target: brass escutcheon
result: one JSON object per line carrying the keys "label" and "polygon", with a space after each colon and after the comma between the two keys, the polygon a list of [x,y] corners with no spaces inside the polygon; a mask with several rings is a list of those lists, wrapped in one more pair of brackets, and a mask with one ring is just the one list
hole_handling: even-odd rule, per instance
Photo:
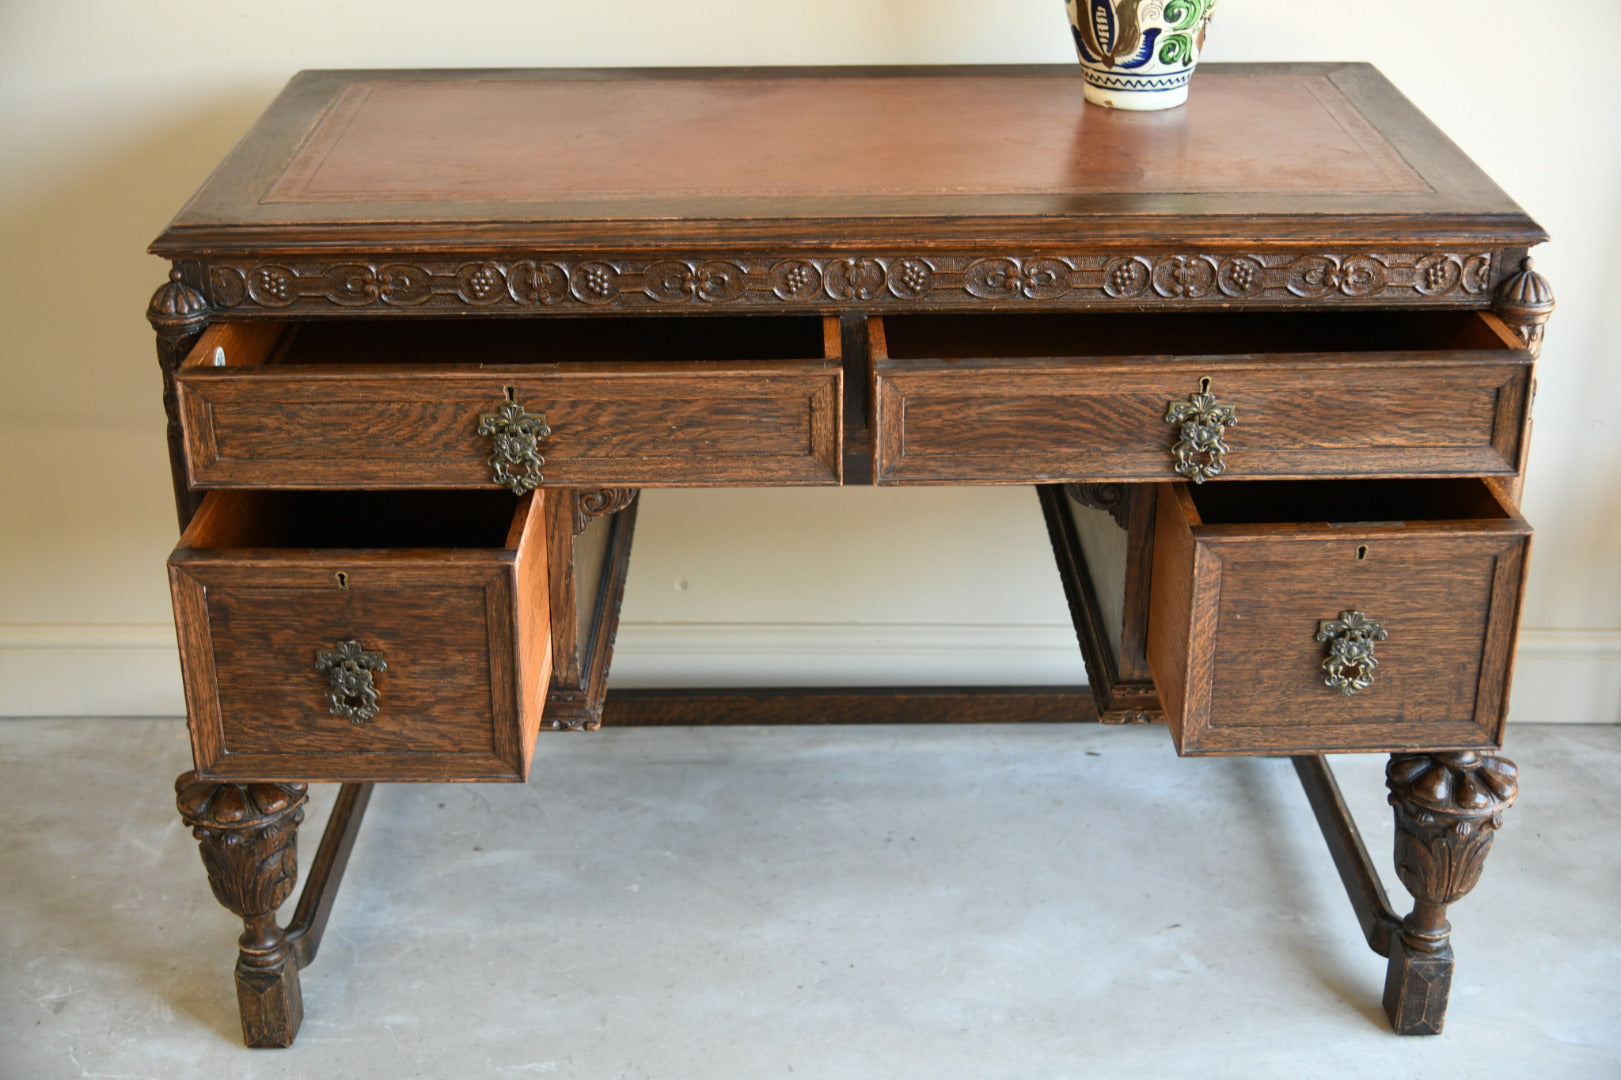
{"label": "brass escutcheon", "polygon": [[335,649],[316,651],[315,669],[329,674],[328,696],[331,715],[341,716],[357,724],[369,721],[379,714],[379,693],[373,681],[373,673],[386,671],[388,666],[380,651],[366,650],[354,639],[338,642]]}
{"label": "brass escutcheon", "polygon": [[1370,686],[1378,662],[1373,652],[1375,642],[1387,640],[1388,636],[1383,620],[1370,618],[1360,611],[1341,611],[1338,619],[1320,621],[1316,641],[1329,643],[1329,654],[1322,662],[1325,684],[1349,696]]}
{"label": "brass escutcheon", "polygon": [[539,452],[539,441],[550,436],[551,431],[543,414],[531,414],[515,399],[512,387],[505,387],[507,400],[494,413],[480,414],[476,433],[491,438],[491,452],[486,461],[491,469],[493,482],[520,496],[536,487],[544,480],[541,469],[545,459]]}
{"label": "brass escutcheon", "polygon": [[1235,406],[1220,402],[1209,391],[1211,379],[1207,376],[1200,379],[1200,389],[1184,401],[1171,400],[1167,404],[1165,422],[1179,425],[1179,438],[1172,448],[1175,473],[1199,484],[1222,473],[1225,468],[1225,458],[1229,450],[1224,438],[1226,428],[1237,424]]}

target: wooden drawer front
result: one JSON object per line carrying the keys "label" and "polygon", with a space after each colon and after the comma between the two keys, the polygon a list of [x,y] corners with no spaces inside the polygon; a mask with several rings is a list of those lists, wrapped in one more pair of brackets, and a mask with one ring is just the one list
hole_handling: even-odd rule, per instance
{"label": "wooden drawer front", "polygon": [[[571,361],[489,365],[300,362],[296,344],[278,359],[274,342],[233,350],[247,362],[207,363],[219,343],[205,335],[177,378],[191,480],[198,487],[266,486],[291,489],[492,487],[492,437],[479,432],[481,417],[497,415],[509,399],[543,420],[550,432],[539,441],[542,483],[549,486],[690,486],[728,484],[838,484],[841,474],[842,370],[834,322],[831,354],[812,359],[693,361]],[[261,328],[220,327],[221,336],[267,334]],[[277,362],[252,363],[256,354]]]}
{"label": "wooden drawer front", "polygon": [[[317,518],[351,504],[357,516],[374,513],[379,497],[211,492],[169,563],[196,768],[205,778],[243,780],[523,780],[527,774],[551,672],[544,519],[540,491],[522,500],[476,493],[486,504],[470,508],[467,497],[443,492],[414,504],[420,514],[454,516],[464,534],[442,538],[447,547],[286,547],[288,515]],[[317,659],[351,641],[387,665],[373,675],[375,715],[335,715],[332,674]],[[414,527],[400,529],[403,543],[416,543]],[[411,496],[384,497],[397,506]],[[486,535],[474,537],[473,518]],[[359,694],[344,704],[365,705]]]}
{"label": "wooden drawer front", "polygon": [[[1480,481],[1388,481],[1303,484],[1162,485],[1157,513],[1147,655],[1178,751],[1185,754],[1302,753],[1496,747],[1501,737],[1530,529]],[[1381,621],[1386,637],[1373,643],[1372,683],[1348,695],[1326,683],[1330,645],[1318,633],[1348,611]],[[1325,521],[1325,504],[1341,496],[1367,513],[1387,497],[1392,521]],[[1299,496],[1306,506],[1295,504],[1292,488],[1316,489]]]}
{"label": "wooden drawer front", "polygon": [[[1367,353],[1296,353],[1171,356],[875,356],[876,421],[875,472],[878,482],[988,482],[1115,481],[1175,479],[1180,424],[1166,421],[1172,403],[1187,403],[1206,386],[1216,402],[1229,406],[1237,422],[1225,429],[1224,478],[1306,478],[1322,476],[1512,475],[1518,470],[1531,373],[1531,356],[1503,341],[1501,347]],[[1198,352],[1213,354],[1221,345],[1219,337],[1203,342]],[[888,348],[884,330],[878,327],[874,340]],[[1479,325],[1473,345],[1487,342]],[[1051,344],[1034,334],[1029,345]]]}

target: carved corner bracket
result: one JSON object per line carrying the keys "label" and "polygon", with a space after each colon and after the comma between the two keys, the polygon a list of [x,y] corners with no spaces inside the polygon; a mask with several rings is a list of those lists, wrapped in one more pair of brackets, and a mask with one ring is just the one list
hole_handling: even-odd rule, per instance
{"label": "carved corner bracket", "polygon": [[1494,294],[1493,311],[1517,333],[1533,356],[1540,355],[1546,323],[1557,305],[1552,288],[1546,278],[1535,270],[1534,259],[1528,256],[1521,261],[1519,270],[1505,280]]}
{"label": "carved corner bracket", "polygon": [[616,513],[626,508],[637,498],[640,488],[606,488],[602,489],[583,489],[577,491],[572,510],[572,524],[574,536],[583,533],[593,518]]}
{"label": "carved corner bracket", "polygon": [[1130,510],[1129,491],[1127,485],[1116,483],[1070,483],[1064,485],[1066,493],[1075,501],[1083,506],[1108,512],[1120,528],[1127,530]]}

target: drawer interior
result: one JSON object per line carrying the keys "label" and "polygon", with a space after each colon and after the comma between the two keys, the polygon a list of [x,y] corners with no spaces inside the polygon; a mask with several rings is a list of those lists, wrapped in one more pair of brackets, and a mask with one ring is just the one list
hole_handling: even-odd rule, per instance
{"label": "drawer interior", "polygon": [[513,531],[523,524],[518,500],[505,491],[470,491],[400,492],[258,491],[224,491],[212,493],[181,539],[181,547],[216,549],[255,548],[377,549],[384,548],[501,549],[515,545]]}
{"label": "drawer interior", "polygon": [[1515,351],[1523,345],[1493,317],[1480,312],[1361,310],[1341,312],[1206,312],[1038,314],[943,314],[887,316],[882,320],[882,333],[890,360],[920,359],[1166,355],[1341,353],[1446,350]]}
{"label": "drawer interior", "polygon": [[[816,316],[766,317],[723,317],[693,317],[501,319],[326,320],[289,324],[262,348],[227,349],[226,365],[419,365],[440,364],[519,365],[541,363],[581,363],[824,359],[828,349],[823,319]],[[212,354],[196,358],[204,366],[213,363]]]}
{"label": "drawer interior", "polygon": [[1338,525],[1356,525],[1459,520],[1507,520],[1511,514],[1483,481],[1471,478],[1299,481],[1229,481],[1193,486],[1187,489],[1202,525],[1242,525],[1293,522],[1317,522]]}

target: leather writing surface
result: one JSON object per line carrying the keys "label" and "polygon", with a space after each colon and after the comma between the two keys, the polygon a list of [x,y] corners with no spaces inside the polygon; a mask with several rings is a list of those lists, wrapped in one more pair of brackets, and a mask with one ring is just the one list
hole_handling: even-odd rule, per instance
{"label": "leather writing surface", "polygon": [[1079,73],[907,77],[723,76],[653,81],[556,78],[356,81],[339,94],[261,200],[266,203],[464,200],[525,203],[618,198],[795,197],[850,198],[916,195],[1087,195],[1141,192],[1229,194],[1419,193],[1431,189],[1326,76],[1201,74],[1186,107],[1159,113],[1124,113],[1085,105]]}

